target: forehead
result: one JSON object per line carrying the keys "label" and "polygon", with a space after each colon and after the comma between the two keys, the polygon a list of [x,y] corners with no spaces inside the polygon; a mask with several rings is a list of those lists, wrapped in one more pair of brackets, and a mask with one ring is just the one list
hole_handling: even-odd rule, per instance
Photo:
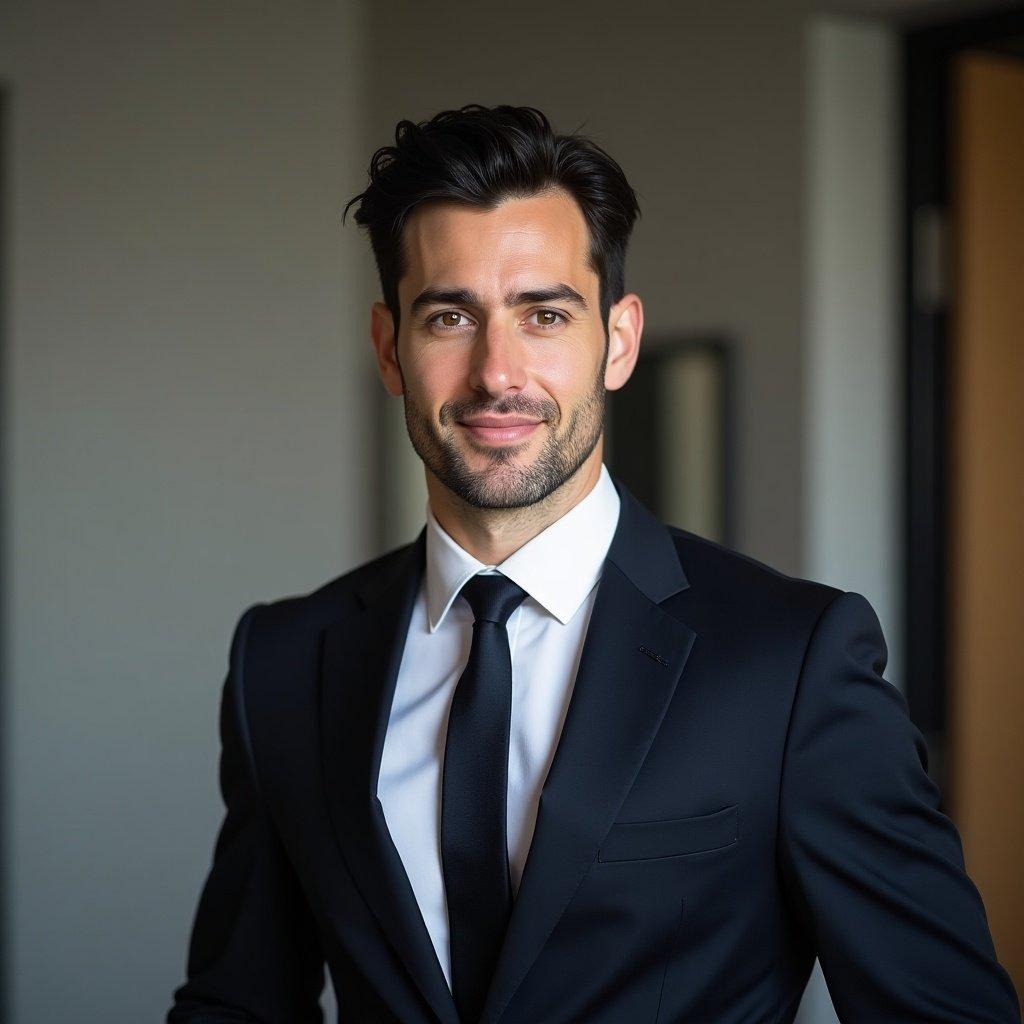
{"label": "forehead", "polygon": [[402,236],[407,268],[398,287],[405,301],[425,286],[465,287],[496,296],[515,283],[525,285],[541,281],[565,281],[586,295],[596,285],[597,276],[587,265],[590,235],[580,207],[568,192],[559,190],[523,198],[506,200],[491,210],[453,202],[432,202],[417,208],[407,220]]}

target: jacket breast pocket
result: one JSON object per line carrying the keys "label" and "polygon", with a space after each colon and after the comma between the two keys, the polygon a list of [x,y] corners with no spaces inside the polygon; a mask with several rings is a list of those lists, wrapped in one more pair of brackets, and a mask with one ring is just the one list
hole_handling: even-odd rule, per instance
{"label": "jacket breast pocket", "polygon": [[730,846],[738,841],[738,805],[730,805],[712,813],[689,817],[618,823],[612,826],[598,852],[598,861],[605,862],[657,859],[706,852]]}

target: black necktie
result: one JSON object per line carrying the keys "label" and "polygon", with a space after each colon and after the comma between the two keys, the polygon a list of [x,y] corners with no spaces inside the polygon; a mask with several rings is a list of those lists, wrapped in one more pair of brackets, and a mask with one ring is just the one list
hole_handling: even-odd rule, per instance
{"label": "black necktie", "polygon": [[479,1017],[511,913],[512,891],[507,849],[506,810],[511,699],[511,661],[506,622],[527,594],[517,584],[501,574],[475,575],[461,589],[475,616],[469,659],[456,687],[449,714],[442,780],[441,847],[449,927],[453,995],[463,1024],[474,1024]]}

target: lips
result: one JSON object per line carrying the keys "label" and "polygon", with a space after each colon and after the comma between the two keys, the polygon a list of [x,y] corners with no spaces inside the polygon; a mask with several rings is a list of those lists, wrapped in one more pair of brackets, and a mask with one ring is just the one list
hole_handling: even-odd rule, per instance
{"label": "lips", "polygon": [[489,444],[506,444],[518,442],[528,437],[543,421],[532,420],[521,417],[511,417],[506,419],[494,418],[482,418],[460,422],[460,426],[467,430],[475,440]]}

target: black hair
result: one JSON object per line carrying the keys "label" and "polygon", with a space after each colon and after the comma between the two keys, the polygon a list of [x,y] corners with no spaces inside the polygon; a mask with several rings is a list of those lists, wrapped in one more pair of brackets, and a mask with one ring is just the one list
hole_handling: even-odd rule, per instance
{"label": "black hair", "polygon": [[372,156],[369,168],[370,185],[346,204],[341,222],[354,202],[361,201],[355,215],[356,223],[368,229],[382,287],[383,300],[393,315],[396,333],[399,322],[398,282],[406,270],[401,238],[406,217],[419,204],[434,200],[457,201],[490,210],[506,199],[527,197],[561,186],[578,202],[589,229],[588,265],[599,276],[601,320],[606,333],[610,306],[625,294],[625,254],[632,228],[640,212],[637,196],[618,163],[593,140],[577,134],[557,135],[542,111],[526,106],[468,104],[456,110],[444,110],[425,122],[399,121],[395,129],[395,145],[380,147]]}

